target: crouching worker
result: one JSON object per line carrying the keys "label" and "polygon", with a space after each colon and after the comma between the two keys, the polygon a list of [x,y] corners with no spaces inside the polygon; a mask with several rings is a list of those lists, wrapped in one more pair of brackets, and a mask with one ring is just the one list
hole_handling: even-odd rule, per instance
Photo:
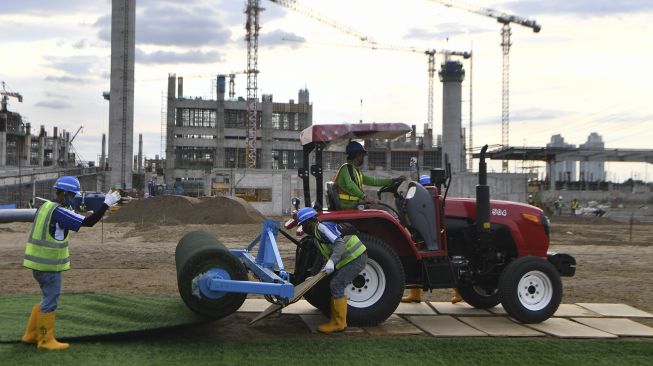
{"label": "crouching worker", "polygon": [[343,236],[335,222],[320,222],[317,218],[317,212],[311,208],[302,208],[297,213],[297,222],[302,226],[304,233],[315,238],[315,242],[323,256],[327,261],[323,269],[329,276],[335,272],[330,281],[331,301],[331,314],[329,322],[318,326],[318,332],[329,333],[343,331],[347,326],[347,299],[345,295],[345,288],[365,267],[367,259],[366,247],[355,234]]}
{"label": "crouching worker", "polygon": [[91,215],[87,217],[78,214],[71,210],[74,197],[79,193],[81,187],[78,178],[71,176],[63,176],[58,179],[54,185],[55,197],[52,201],[45,202],[36,212],[32,229],[27,241],[23,265],[27,268],[32,269],[33,276],[38,283],[42,293],[42,302],[33,306],[26,330],[22,338],[22,342],[28,344],[37,344],[38,349],[53,350],[61,350],[69,348],[69,344],[57,342],[54,335],[55,319],[55,314],[61,289],[62,272],[70,268],[68,242],[69,230],[78,232],[81,226],[91,227],[101,219],[108,207],[113,205],[120,200],[120,194],[116,192],[107,192],[103,205]]}

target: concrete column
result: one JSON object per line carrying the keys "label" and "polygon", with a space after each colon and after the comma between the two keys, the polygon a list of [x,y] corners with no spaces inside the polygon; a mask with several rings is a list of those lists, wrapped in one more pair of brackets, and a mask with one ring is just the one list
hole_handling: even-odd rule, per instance
{"label": "concrete column", "polygon": [[59,166],[59,147],[60,139],[58,135],[58,129],[56,126],[53,128],[52,147],[52,166],[57,167]]}
{"label": "concrete column", "polygon": [[443,87],[443,115],[442,138],[442,159],[444,167],[445,155],[447,155],[451,166],[452,173],[462,172],[466,170],[465,161],[460,156],[464,156],[463,141],[461,122],[461,117],[462,81],[464,80],[465,72],[460,62],[456,61],[447,61],[442,64],[439,74]]}
{"label": "concrete column", "polygon": [[142,134],[139,134],[139,141],[138,156],[137,169],[138,173],[142,173],[143,171],[143,143]]}
{"label": "concrete column", "polygon": [[262,95],[261,111],[262,115],[261,128],[259,134],[261,139],[261,143],[257,144],[260,148],[260,156],[256,156],[258,160],[260,158],[259,167],[263,169],[272,169],[272,155],[273,137],[272,118],[273,108],[272,110],[273,102],[272,95]]}
{"label": "concrete column", "polygon": [[551,192],[555,191],[555,187],[556,179],[555,181],[556,168],[555,170],[556,162],[554,158],[553,160],[549,160],[547,163],[549,170],[549,191]]}
{"label": "concrete column", "polygon": [[6,132],[4,131],[0,131],[0,166],[6,166]]}
{"label": "concrete column", "polygon": [[63,161],[64,167],[68,167],[70,166],[69,162],[70,134],[69,132],[65,131],[63,133],[63,138],[62,142],[64,146],[63,147]]}
{"label": "concrete column", "polygon": [[223,168],[229,166],[225,161],[225,156],[224,139],[225,135],[224,131],[225,127],[224,97],[225,93],[225,76],[220,74],[217,78],[216,88],[217,86],[216,114],[216,122],[215,131],[216,139],[214,140],[216,144],[215,148],[214,167],[217,168]]}
{"label": "concrete column", "polygon": [[24,148],[22,156],[23,156],[24,160],[22,164],[25,168],[31,166],[31,127],[30,123],[26,123],[25,127],[25,131]]}
{"label": "concrete column", "polygon": [[101,154],[99,163],[101,170],[105,170],[106,168],[106,136],[103,132],[102,137]]}
{"label": "concrete column", "polygon": [[109,174],[109,183],[112,188],[122,188],[128,190],[132,190],[133,148],[134,70],[135,42],[135,0],[112,0],[111,50],[111,69],[109,121],[109,145],[108,162],[111,170]]}
{"label": "concrete column", "polygon": [[385,155],[385,169],[386,171],[390,171],[392,166],[391,164],[392,162],[392,152],[390,147],[390,143],[388,141],[388,147],[386,148]]}
{"label": "concrete column", "polygon": [[46,137],[45,132],[43,126],[41,126],[41,131],[39,135],[39,142],[38,161],[38,165],[41,167],[45,166],[44,165],[45,155],[45,151]]}
{"label": "concrete column", "polygon": [[176,79],[176,74],[169,74],[168,79],[167,102],[167,115],[166,138],[165,173],[166,178],[165,183],[170,188],[174,183],[174,178],[172,175],[172,171],[175,166],[175,155],[174,136],[176,117],[177,110],[176,109],[176,97],[175,93]]}

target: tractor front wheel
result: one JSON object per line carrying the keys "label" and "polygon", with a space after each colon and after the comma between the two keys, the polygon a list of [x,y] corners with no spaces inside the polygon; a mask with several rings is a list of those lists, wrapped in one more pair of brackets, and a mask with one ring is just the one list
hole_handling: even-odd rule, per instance
{"label": "tractor front wheel", "polygon": [[499,280],[499,290],[503,307],[510,316],[524,323],[538,323],[546,320],[552,316],[558,308],[562,298],[562,284],[559,273],[553,265],[546,260],[538,257],[528,256],[516,259],[507,266],[502,273]]}

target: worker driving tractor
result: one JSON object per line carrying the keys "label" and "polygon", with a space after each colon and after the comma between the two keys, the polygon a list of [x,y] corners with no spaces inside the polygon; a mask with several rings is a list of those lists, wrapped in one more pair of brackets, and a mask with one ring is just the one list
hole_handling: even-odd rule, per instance
{"label": "worker driving tractor", "polygon": [[385,186],[397,181],[401,181],[405,179],[403,175],[397,178],[376,178],[367,176],[362,173],[358,167],[362,165],[367,151],[359,142],[354,141],[350,141],[346,147],[347,162],[341,166],[334,181],[337,187],[340,203],[343,209],[354,209],[360,201],[373,205],[378,204],[379,200],[375,196],[366,194],[363,190],[363,185],[376,186]]}
{"label": "worker driving tractor", "polygon": [[347,298],[345,294],[345,287],[365,268],[368,257],[366,247],[355,234],[343,235],[335,222],[320,222],[317,218],[317,213],[313,208],[305,207],[297,212],[297,223],[302,226],[304,233],[315,238],[315,242],[326,261],[323,270],[329,275],[336,272],[330,281],[331,301],[331,313],[330,320],[326,323],[318,326],[318,332],[329,333],[343,331],[347,326]]}
{"label": "worker driving tractor", "polygon": [[70,230],[77,232],[83,226],[92,228],[103,216],[108,207],[117,203],[121,198],[118,192],[108,192],[105,197],[103,205],[91,215],[86,217],[78,214],[71,210],[74,197],[81,192],[80,182],[75,176],[62,176],[54,183],[55,197],[52,201],[45,202],[37,211],[34,220],[34,224],[27,241],[23,266],[32,270],[33,276],[40,286],[42,294],[42,302],[33,306],[26,329],[22,338],[22,342],[28,344],[36,344],[38,349],[53,350],[63,350],[69,348],[69,344],[58,342],[54,337],[55,319],[55,314],[61,289],[62,272],[70,268],[69,251],[68,247]]}

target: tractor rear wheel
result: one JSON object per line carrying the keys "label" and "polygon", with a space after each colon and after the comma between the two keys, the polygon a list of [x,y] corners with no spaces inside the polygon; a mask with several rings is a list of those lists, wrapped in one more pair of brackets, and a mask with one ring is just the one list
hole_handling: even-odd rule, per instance
{"label": "tractor rear wheel", "polygon": [[[394,311],[400,302],[405,284],[403,267],[398,257],[388,245],[378,238],[368,234],[358,234],[359,238],[367,247],[368,261],[365,267],[351,283],[346,286],[345,293],[348,299],[348,313],[347,320],[349,325],[358,326],[376,325],[386,320]],[[328,317],[330,313],[330,295],[329,281],[333,277],[329,276],[321,281],[304,296],[309,302]]]}
{"label": "tractor rear wheel", "polygon": [[500,303],[501,301],[498,289],[495,287],[487,287],[465,283],[459,283],[458,290],[462,298],[470,305],[476,308],[485,309],[493,307]]}
{"label": "tractor rear wheel", "polygon": [[542,258],[531,256],[527,256],[516,259],[503,270],[499,280],[499,290],[503,307],[510,316],[524,323],[538,323],[546,320],[552,316],[558,308],[562,298],[562,284],[559,273],[553,265]]}

